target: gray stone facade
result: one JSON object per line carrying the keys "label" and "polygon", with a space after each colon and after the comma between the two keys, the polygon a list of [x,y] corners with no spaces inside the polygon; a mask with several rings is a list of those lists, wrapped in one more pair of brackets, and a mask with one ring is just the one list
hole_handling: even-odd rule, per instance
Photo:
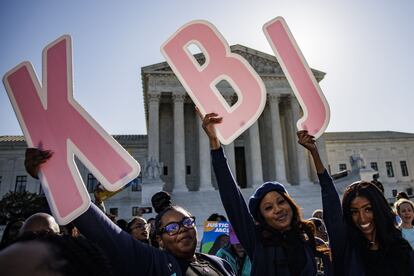
{"label": "gray stone facade", "polygon": [[326,142],[326,148],[329,162],[329,166],[331,173],[336,173],[344,169],[350,170],[352,165],[350,157],[356,154],[362,158],[362,165],[367,168],[372,168],[377,171],[379,175],[379,179],[384,185],[386,198],[393,198],[393,190],[400,191],[405,191],[414,187],[414,134],[385,131],[378,131],[376,132],[339,132],[325,133],[323,136]]}

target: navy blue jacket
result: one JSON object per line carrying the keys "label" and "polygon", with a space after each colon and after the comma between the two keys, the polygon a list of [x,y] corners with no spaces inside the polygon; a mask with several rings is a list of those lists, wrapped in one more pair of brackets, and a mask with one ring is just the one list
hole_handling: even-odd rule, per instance
{"label": "navy blue jacket", "polygon": [[[331,250],[335,275],[358,276],[364,276],[364,266],[358,251],[355,248],[349,241],[343,216],[341,204],[338,194],[334,186],[332,179],[326,170],[325,170],[323,174],[318,174],[321,187],[324,220],[329,237],[329,242]],[[414,273],[414,255],[412,250],[410,254],[412,268]]]}
{"label": "navy blue jacket", "polygon": [[[258,275],[263,276],[267,275],[288,276],[290,275],[289,269],[287,265],[287,257],[282,247],[278,246],[266,246],[262,243],[259,235],[256,231],[255,223],[250,213],[242,195],[234,179],[228,166],[227,161],[222,148],[211,151],[213,165],[218,184],[221,200],[231,223],[240,242],[245,249],[252,262],[252,268],[251,275]],[[308,243],[304,242],[305,253],[307,261],[301,275],[303,276],[316,275],[316,263],[314,254],[312,249]],[[325,275],[331,275],[330,266],[326,265]]]}
{"label": "navy blue jacket", "polygon": [[[108,257],[117,275],[145,275],[175,276],[184,275],[188,264],[186,261],[177,259],[172,255],[166,251],[155,248],[136,240],[130,235],[122,230],[115,224],[100,210],[92,203],[88,210],[74,221],[75,225],[85,237],[97,243]],[[235,275],[230,265],[224,260],[215,256],[197,253],[197,256],[209,262],[224,275]]]}

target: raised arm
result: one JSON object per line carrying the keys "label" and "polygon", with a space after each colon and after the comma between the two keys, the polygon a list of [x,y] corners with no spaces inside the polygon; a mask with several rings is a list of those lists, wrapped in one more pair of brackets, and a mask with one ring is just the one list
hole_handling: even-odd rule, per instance
{"label": "raised arm", "polygon": [[322,202],[323,208],[323,217],[329,237],[329,242],[333,257],[333,261],[336,271],[343,271],[343,262],[346,243],[346,229],[343,218],[341,204],[339,196],[334,186],[332,179],[326,170],[320,157],[314,137],[308,134],[307,131],[297,131],[298,142],[309,151],[313,159],[321,187]]}
{"label": "raised arm", "polygon": [[121,229],[114,223],[95,205],[91,203],[89,209],[83,214],[73,221],[75,225],[86,238],[95,242],[105,253],[120,275],[135,275],[135,268],[142,272],[142,275],[150,275],[157,271],[158,263],[156,259],[161,259],[162,257],[159,250],[141,242],[137,241],[130,235]]}
{"label": "raised arm", "polygon": [[213,112],[203,117],[197,108],[197,111],[203,123],[202,126],[209,138],[210,143],[213,166],[217,181],[220,195],[222,203],[226,211],[228,217],[234,229],[239,240],[245,249],[250,258],[252,259],[255,246],[255,225],[244,199],[230,170],[225,156],[223,150],[217,137],[214,125],[222,122],[222,118]]}
{"label": "raised arm", "polygon": [[[143,275],[150,275],[157,271],[159,266],[156,260],[162,258],[160,251],[147,245],[135,240],[127,233],[123,231],[115,224],[100,210],[92,203],[87,211],[73,221],[75,225],[86,238],[95,242],[105,253],[116,270],[121,275],[135,275],[134,267],[140,270]],[[49,151],[43,151],[33,148],[28,148],[26,152],[25,166],[28,173],[36,179],[41,165],[47,162],[47,161],[54,154]]]}

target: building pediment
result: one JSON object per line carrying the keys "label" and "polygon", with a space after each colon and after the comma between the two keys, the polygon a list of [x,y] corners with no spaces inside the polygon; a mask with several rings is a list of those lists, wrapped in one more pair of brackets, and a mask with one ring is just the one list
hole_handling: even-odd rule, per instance
{"label": "building pediment", "polygon": [[[285,76],[282,69],[275,56],[261,52],[245,46],[237,44],[230,47],[232,52],[240,55],[247,60],[259,75],[264,76],[284,77]],[[167,62],[161,62],[156,64],[150,65],[142,68],[142,74],[174,74],[171,68]],[[311,69],[314,75],[318,81],[322,80],[325,74],[326,73],[313,69]],[[195,59],[202,65],[205,61],[205,56],[201,53],[194,55]]]}
{"label": "building pediment", "polygon": [[[178,91],[182,92],[184,89],[167,62],[162,62],[146,66],[141,68],[141,73],[144,105],[147,124],[148,122],[148,94],[151,94],[158,90],[155,94],[159,93],[159,90],[163,90],[162,92],[176,93]],[[286,77],[280,65],[275,56],[262,52],[256,50],[242,45],[237,44],[230,46],[231,52],[242,56],[254,69],[263,80],[270,86],[274,84],[274,80],[278,81],[277,87],[289,87]],[[325,73],[311,68],[313,74],[318,82],[324,79]],[[205,57],[202,53],[194,54],[194,58],[202,65],[205,61]],[[152,89],[152,93],[148,91]]]}

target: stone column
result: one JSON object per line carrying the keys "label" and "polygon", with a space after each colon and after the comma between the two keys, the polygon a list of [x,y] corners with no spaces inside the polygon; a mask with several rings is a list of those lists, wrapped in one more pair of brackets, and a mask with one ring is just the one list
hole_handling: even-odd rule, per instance
{"label": "stone column", "polygon": [[[235,157],[234,142],[232,143],[224,146],[225,154],[226,152],[227,161],[229,165],[231,171],[234,177],[236,178],[236,172]],[[233,97],[231,96],[226,96],[224,97],[231,107],[232,103]]]}
{"label": "stone column", "polygon": [[252,183],[253,187],[260,185],[263,183],[263,174],[262,167],[261,150],[259,132],[258,122],[256,121],[249,129],[249,143],[251,159]]}
{"label": "stone column", "polygon": [[287,150],[288,155],[288,159],[286,165],[287,177],[291,184],[298,184],[297,167],[296,146],[297,142],[296,133],[296,127],[293,123],[293,115],[291,105],[291,96],[284,96],[281,100],[282,105],[283,104],[285,111],[283,123],[286,131],[285,133],[286,135],[285,139],[286,139],[285,149]]}
{"label": "stone column", "polygon": [[225,144],[224,149],[230,169],[234,177],[236,177],[236,171],[235,160],[235,156],[234,143],[230,143],[232,144],[226,145]]}
{"label": "stone column", "polygon": [[211,162],[210,147],[209,140],[207,135],[204,131],[202,127],[202,122],[197,113],[195,114],[198,127],[199,141],[199,181],[200,185],[199,187],[199,191],[214,190],[212,185],[211,172]]}
{"label": "stone column", "polygon": [[323,135],[316,140],[316,142],[321,159],[325,167],[328,168],[328,160],[326,146],[325,136]]}
{"label": "stone column", "polygon": [[160,94],[148,94],[148,116],[149,120],[148,125],[148,161],[154,158],[156,162],[159,162],[159,110]]}
{"label": "stone column", "polygon": [[[326,144],[324,135],[322,135],[316,140],[316,144],[318,148],[319,153],[322,161],[326,169],[328,170],[328,166],[329,164],[327,155]],[[309,159],[311,162],[313,170],[313,175],[314,179],[312,179],[314,183],[315,183],[319,182],[319,178],[318,180],[316,169],[312,161],[313,161],[311,157]]]}
{"label": "stone column", "polygon": [[174,158],[174,191],[187,191],[186,182],[186,174],[185,151],[184,114],[184,105],[185,95],[178,94],[172,96],[174,106],[173,110],[174,114]]}
{"label": "stone column", "polygon": [[[296,148],[297,165],[298,173],[298,178],[299,184],[310,184],[311,182],[309,174],[308,157],[308,155],[305,148],[296,143],[295,142]],[[295,127],[295,131],[297,131],[296,124],[298,120],[299,120],[301,116],[301,112],[299,103],[298,103],[297,99],[293,98],[291,100],[291,104],[293,116],[293,122],[292,122]]]}
{"label": "stone column", "polygon": [[286,172],[286,166],[285,162],[283,140],[282,131],[280,118],[279,107],[280,98],[276,95],[268,95],[268,98],[270,110],[272,126],[272,142],[274,153],[275,167],[276,177],[277,181],[281,183],[287,183]]}

